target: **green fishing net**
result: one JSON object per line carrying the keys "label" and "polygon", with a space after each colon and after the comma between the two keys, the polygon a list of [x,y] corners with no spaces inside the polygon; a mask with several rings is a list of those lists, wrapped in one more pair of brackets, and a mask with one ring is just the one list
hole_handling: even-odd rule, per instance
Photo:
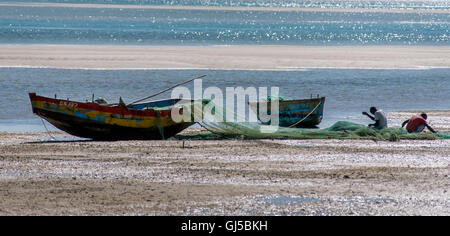
{"label": "green fishing net", "polygon": [[[439,132],[435,134],[430,132],[412,133],[408,133],[406,130],[399,127],[388,128],[379,130],[363,125],[346,121],[341,121],[337,122],[328,128],[318,129],[290,128],[269,126],[254,122],[235,122],[238,115],[231,111],[225,109],[210,102],[209,105],[213,107],[213,118],[204,119],[198,124],[207,129],[210,133],[199,135],[203,138],[219,137],[228,138],[253,139],[362,139],[379,140],[396,141],[402,139],[419,139],[423,140],[442,139],[450,139],[450,133]],[[195,111],[197,108],[196,114],[202,114],[203,118],[205,117],[204,111],[201,106],[194,106]],[[233,115],[227,116],[236,118],[231,121],[227,120],[226,113],[230,113]]]}

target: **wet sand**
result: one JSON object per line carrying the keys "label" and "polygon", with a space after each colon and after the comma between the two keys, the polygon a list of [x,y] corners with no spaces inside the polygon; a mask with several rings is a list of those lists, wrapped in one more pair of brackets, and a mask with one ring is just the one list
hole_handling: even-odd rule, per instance
{"label": "wet sand", "polygon": [[0,45],[0,67],[29,67],[91,69],[214,69],[271,70],[295,70],[305,68],[347,68],[370,69],[411,69],[450,68],[450,47],[442,46],[327,46],[212,46],[122,46],[100,45]]}
{"label": "wet sand", "polygon": [[[129,141],[107,142],[82,141],[55,131],[58,141],[49,140],[46,133],[0,133],[0,215],[450,215],[450,140],[401,140],[397,142],[358,140],[183,140],[175,138],[163,141]],[[438,119],[436,113],[448,118],[450,111],[429,111],[430,118]],[[180,135],[186,135],[201,132],[201,130],[190,128]],[[398,115],[398,122],[404,118],[401,113],[391,113],[391,117]],[[435,124],[435,128],[439,130],[444,128]]]}

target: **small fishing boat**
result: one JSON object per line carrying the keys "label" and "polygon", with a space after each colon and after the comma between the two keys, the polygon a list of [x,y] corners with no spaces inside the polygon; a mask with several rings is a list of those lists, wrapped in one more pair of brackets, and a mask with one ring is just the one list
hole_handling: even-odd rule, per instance
{"label": "small fishing boat", "polygon": [[125,105],[122,101],[116,104],[108,104],[102,101],[80,102],[45,97],[36,95],[36,93],[29,93],[33,112],[47,121],[56,127],[66,132],[75,136],[97,140],[124,140],[143,139],[147,140],[162,139],[166,139],[175,135],[193,124],[193,122],[175,122],[171,117],[172,108],[181,109],[177,111],[182,114],[183,104],[189,106],[193,100],[175,99],[170,99]]}
{"label": "small fishing boat", "polygon": [[[313,128],[316,127],[322,121],[325,99],[325,97],[320,97],[316,98],[295,100],[279,100],[279,126],[282,127]],[[267,109],[267,114],[271,114],[271,100],[263,100],[255,102],[248,102],[253,111],[255,111],[260,121],[263,120],[260,118],[259,111],[260,103],[266,103]],[[270,121],[268,122],[262,122],[263,124],[270,125]]]}

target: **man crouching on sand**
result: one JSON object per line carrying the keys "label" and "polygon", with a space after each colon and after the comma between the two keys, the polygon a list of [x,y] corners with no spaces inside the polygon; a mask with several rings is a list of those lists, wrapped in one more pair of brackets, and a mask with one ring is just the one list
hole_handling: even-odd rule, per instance
{"label": "man crouching on sand", "polygon": [[370,114],[371,112],[374,116],[369,115],[367,112],[362,112],[362,114],[367,116],[372,120],[376,122],[374,124],[370,124],[367,126],[372,127],[373,127],[377,129],[382,129],[387,128],[387,119],[383,111],[381,110],[377,110],[377,108],[375,107],[371,107],[370,110]]}
{"label": "man crouching on sand", "polygon": [[406,130],[410,133],[417,133],[422,132],[425,127],[427,127],[431,132],[436,133],[426,122],[427,116],[425,113],[423,113],[419,116],[420,115],[416,115],[412,117],[408,120],[404,121],[402,125],[402,129],[407,123]]}

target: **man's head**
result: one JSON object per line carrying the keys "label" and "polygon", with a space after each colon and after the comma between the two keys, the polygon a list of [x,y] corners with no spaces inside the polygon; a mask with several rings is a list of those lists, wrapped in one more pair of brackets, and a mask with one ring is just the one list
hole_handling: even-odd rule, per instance
{"label": "man's head", "polygon": [[422,113],[420,116],[426,120],[427,118],[427,114],[426,113]]}
{"label": "man's head", "polygon": [[375,114],[376,110],[377,111],[376,107],[370,107],[370,112],[373,114]]}

